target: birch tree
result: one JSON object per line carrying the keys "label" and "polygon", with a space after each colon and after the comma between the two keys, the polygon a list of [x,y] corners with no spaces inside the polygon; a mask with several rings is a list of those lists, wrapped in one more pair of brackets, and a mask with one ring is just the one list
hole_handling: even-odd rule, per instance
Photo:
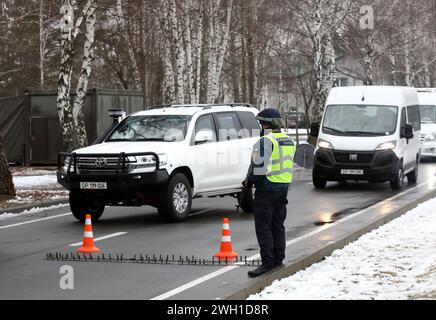
{"label": "birch tree", "polygon": [[125,16],[123,6],[123,0],[117,0],[117,11],[119,23],[120,32],[122,36],[126,39],[129,59],[132,66],[136,89],[142,91],[141,79],[140,77],[138,65],[135,53],[133,49],[131,40],[127,31],[126,19]]}
{"label": "birch tree", "polygon": [[80,75],[78,81],[74,103],[73,112],[73,117],[75,126],[77,129],[77,140],[76,145],[82,147],[87,146],[88,143],[85,122],[85,117],[83,108],[88,87],[88,83],[91,75],[92,65],[94,57],[95,26],[96,18],[96,12],[97,6],[95,1],[90,1],[90,4],[85,14],[86,18],[86,22],[84,48],[83,60]]}
{"label": "birch tree", "polygon": [[336,59],[334,39],[335,34],[341,26],[346,16],[350,5],[350,1],[330,0],[305,0],[291,3],[291,6],[295,9],[300,20],[304,27],[312,46],[312,50],[314,85],[314,104],[312,112],[312,117],[315,122],[320,120],[328,93],[335,81]]}
{"label": "birch tree", "polygon": [[[86,141],[86,137],[82,137],[78,138],[76,124],[83,115],[78,114],[84,110],[81,108],[76,108],[76,116],[74,116],[70,98],[71,81],[73,69],[73,59],[75,54],[74,49],[74,43],[80,31],[80,28],[85,18],[88,11],[95,5],[93,0],[87,0],[76,21],[74,17],[75,10],[77,10],[77,2],[74,0],[63,0],[63,5],[61,9],[61,18],[60,22],[61,36],[61,63],[59,75],[57,102],[57,108],[63,136],[63,150],[67,151],[71,151],[77,148],[83,147],[85,145],[78,145],[79,141]],[[78,129],[83,133],[84,129]]]}

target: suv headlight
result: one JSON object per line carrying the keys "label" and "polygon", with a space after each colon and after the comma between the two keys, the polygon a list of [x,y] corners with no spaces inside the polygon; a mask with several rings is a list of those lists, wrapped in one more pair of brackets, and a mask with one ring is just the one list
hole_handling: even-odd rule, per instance
{"label": "suv headlight", "polygon": [[[152,155],[146,155],[148,156],[144,156],[136,157],[136,161],[133,163],[134,169],[155,167],[156,165],[156,160],[154,156]],[[166,154],[159,154],[159,166],[162,167],[166,165],[167,165],[168,158]]]}
{"label": "suv headlight", "polygon": [[319,139],[318,143],[318,147],[320,148],[333,150],[334,149],[331,143],[328,142],[321,139]]}
{"label": "suv headlight", "polygon": [[392,141],[390,142],[383,143],[379,145],[378,145],[376,149],[377,151],[382,150],[391,150],[395,149],[397,142],[398,141]]}
{"label": "suv headlight", "polygon": [[65,173],[68,173],[68,169],[71,159],[71,157],[69,156],[67,156],[64,161],[64,164],[63,169]]}
{"label": "suv headlight", "polygon": [[436,140],[436,133],[433,133],[425,135],[425,142],[435,142]]}

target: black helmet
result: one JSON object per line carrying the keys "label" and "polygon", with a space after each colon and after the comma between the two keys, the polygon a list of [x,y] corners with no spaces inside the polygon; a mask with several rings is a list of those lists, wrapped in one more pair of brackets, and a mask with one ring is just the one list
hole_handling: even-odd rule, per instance
{"label": "black helmet", "polygon": [[270,125],[274,128],[280,129],[283,125],[283,121],[280,112],[275,109],[269,108],[262,110],[256,117],[258,121],[262,124],[266,124]]}

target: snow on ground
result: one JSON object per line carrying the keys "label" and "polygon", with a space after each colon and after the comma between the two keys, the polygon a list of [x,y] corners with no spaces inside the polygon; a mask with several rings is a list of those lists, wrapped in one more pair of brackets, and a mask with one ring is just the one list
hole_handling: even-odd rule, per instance
{"label": "snow on ground", "polygon": [[57,189],[61,188],[57,181],[56,175],[44,175],[22,176],[13,176],[14,185],[16,189],[45,189],[49,188],[53,189]]}
{"label": "snow on ground", "polygon": [[55,205],[47,207],[42,208],[38,207],[33,208],[19,213],[6,213],[0,214],[0,220],[4,220],[5,219],[23,215],[28,215],[41,212],[44,211],[56,209],[61,208],[68,207],[68,204],[58,204],[60,205]]}
{"label": "snow on ground", "polygon": [[250,296],[248,300],[367,300],[371,299],[382,300],[436,299],[436,198],[420,205],[403,216],[363,236],[355,242],[348,245],[343,249],[335,251],[323,261],[297,273],[290,277],[275,282],[258,294]]}
{"label": "snow on ground", "polygon": [[[15,167],[10,169],[12,170],[14,186],[16,191],[16,196],[11,199],[0,201],[0,211],[6,211],[25,206],[30,206],[35,205],[36,208],[41,202],[59,200],[64,200],[68,199],[68,191],[58,184],[56,176],[56,170],[50,170],[32,167]],[[33,209],[24,211],[19,214],[29,214],[42,211],[46,209],[34,208]],[[19,215],[14,213],[5,213],[0,216],[0,220]]]}

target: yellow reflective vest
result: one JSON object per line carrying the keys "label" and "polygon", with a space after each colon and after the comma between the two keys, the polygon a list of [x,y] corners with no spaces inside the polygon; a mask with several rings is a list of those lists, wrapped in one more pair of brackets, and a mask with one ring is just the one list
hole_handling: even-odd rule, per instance
{"label": "yellow reflective vest", "polygon": [[293,169],[294,157],[296,150],[295,146],[291,138],[289,138],[286,134],[280,133],[271,133],[263,137],[271,141],[273,145],[273,150],[267,166],[267,172],[266,176],[268,180],[272,183],[282,183],[284,184],[292,182],[293,174]]}

